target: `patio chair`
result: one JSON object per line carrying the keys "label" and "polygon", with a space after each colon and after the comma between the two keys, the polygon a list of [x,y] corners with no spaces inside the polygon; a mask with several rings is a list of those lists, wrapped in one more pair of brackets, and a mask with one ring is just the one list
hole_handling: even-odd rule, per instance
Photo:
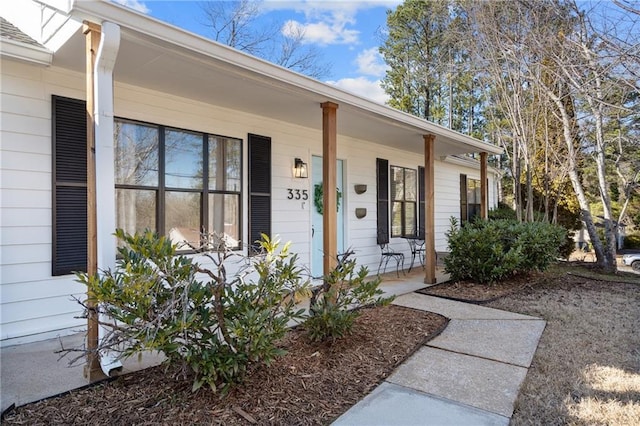
{"label": "patio chair", "polygon": [[384,266],[383,273],[385,273],[388,262],[392,259],[396,261],[396,268],[397,276],[399,277],[400,266],[402,266],[403,273],[404,275],[404,253],[395,251],[390,247],[389,242],[389,238],[387,233],[382,231],[378,231],[377,242],[381,250],[381,256],[379,265],[378,270],[378,275],[380,275],[380,270],[384,261]]}
{"label": "patio chair", "polygon": [[410,248],[412,258],[408,272],[411,272],[415,261],[416,255],[424,270],[425,258],[425,246],[424,233],[422,236],[406,237],[408,243]]}

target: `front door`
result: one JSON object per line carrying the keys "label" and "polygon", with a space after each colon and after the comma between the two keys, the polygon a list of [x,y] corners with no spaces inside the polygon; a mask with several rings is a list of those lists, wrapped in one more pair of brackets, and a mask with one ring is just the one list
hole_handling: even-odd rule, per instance
{"label": "front door", "polygon": [[[313,277],[320,278],[323,274],[323,215],[319,213],[316,204],[322,205],[322,201],[321,197],[316,203],[316,186],[322,185],[322,157],[318,156],[312,156],[312,181],[311,194],[313,198],[312,207],[312,235],[311,272]],[[337,231],[337,252],[340,253],[344,252],[344,193],[343,160],[337,160],[336,175],[337,186],[340,196],[338,202]]]}

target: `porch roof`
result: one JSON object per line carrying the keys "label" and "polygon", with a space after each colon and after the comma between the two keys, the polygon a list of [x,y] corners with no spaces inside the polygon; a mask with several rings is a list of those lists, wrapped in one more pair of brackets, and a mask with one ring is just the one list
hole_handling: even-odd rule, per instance
{"label": "porch roof", "polygon": [[[502,153],[501,148],[451,130],[286,69],[111,2],[102,1],[94,2],[75,1],[70,12],[76,23],[86,20],[98,23],[108,21],[121,26],[121,43],[114,71],[116,81],[176,95],[202,102],[242,111],[315,129],[321,129],[322,123],[321,103],[328,101],[338,103],[338,145],[342,136],[348,136],[422,154],[424,149],[423,134],[436,134],[435,151],[436,157],[485,151],[491,154]],[[84,48],[84,37],[80,26],[72,37],[54,53],[53,65],[83,72],[85,67]]]}

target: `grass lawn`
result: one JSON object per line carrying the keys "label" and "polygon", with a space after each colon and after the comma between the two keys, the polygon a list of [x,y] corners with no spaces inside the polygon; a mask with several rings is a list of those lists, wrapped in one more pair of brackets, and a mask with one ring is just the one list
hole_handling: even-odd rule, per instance
{"label": "grass lawn", "polygon": [[640,424],[640,276],[631,274],[603,275],[583,267],[567,266],[555,267],[519,292],[489,303],[488,306],[540,317],[548,321],[532,364],[517,400],[511,425],[541,424],[548,425],[636,425]]}

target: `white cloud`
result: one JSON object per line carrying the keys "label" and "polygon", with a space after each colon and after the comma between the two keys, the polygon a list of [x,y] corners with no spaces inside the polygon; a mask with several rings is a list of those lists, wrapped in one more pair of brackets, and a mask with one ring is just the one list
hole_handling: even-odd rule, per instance
{"label": "white cloud", "polygon": [[359,53],[356,59],[356,63],[358,66],[358,72],[362,74],[380,77],[384,76],[389,66],[384,61],[379,52],[377,47],[372,47],[374,48],[366,49]]}
{"label": "white cloud", "polygon": [[346,28],[346,23],[340,22],[320,21],[313,23],[304,24],[294,20],[290,20],[283,25],[282,32],[284,36],[291,37],[299,34],[303,34],[303,42],[308,43],[315,43],[323,45],[336,44],[349,44],[358,42],[359,31],[352,29]]}
{"label": "white cloud", "polygon": [[[360,33],[356,28],[356,16],[359,11],[377,7],[385,7],[392,8],[400,4],[400,0],[383,0],[363,1],[359,0],[341,1],[284,1],[280,0],[272,1],[267,0],[263,5],[264,10],[292,10],[304,14],[305,18],[303,22],[299,21],[290,21],[284,26],[282,31],[285,36],[292,34],[304,33],[304,43],[316,43],[325,45],[332,44],[355,44],[359,42]],[[296,29],[295,33],[289,31]]]}
{"label": "white cloud", "polygon": [[379,80],[370,80],[365,77],[358,77],[356,78],[346,78],[335,81],[327,81],[326,83],[369,99],[379,103],[384,104],[389,98],[382,88]]}
{"label": "white cloud", "polygon": [[150,10],[147,6],[144,1],[138,0],[111,0],[114,2],[130,8],[142,13],[146,14],[150,12]]}

